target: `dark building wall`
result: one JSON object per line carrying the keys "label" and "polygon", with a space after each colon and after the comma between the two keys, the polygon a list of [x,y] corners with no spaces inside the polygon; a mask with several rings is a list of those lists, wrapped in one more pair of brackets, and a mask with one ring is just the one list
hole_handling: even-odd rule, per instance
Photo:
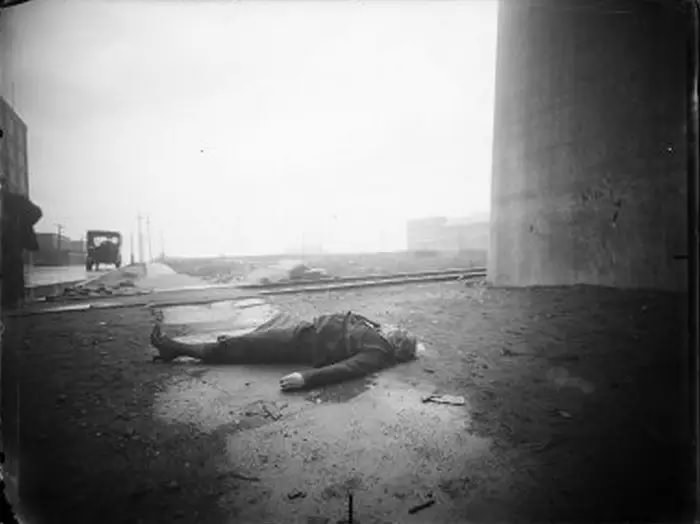
{"label": "dark building wall", "polygon": [[685,284],[685,262],[672,259],[674,255],[686,253],[685,53],[686,19],[672,4],[612,0],[594,3],[557,0],[507,0],[500,3],[499,13],[490,244],[488,270],[490,280],[497,285],[556,285],[582,283],[627,287],[682,288]]}
{"label": "dark building wall", "polygon": [[11,180],[13,190],[25,195],[29,195],[27,157],[27,126],[8,103],[0,96],[0,127],[3,131],[4,135],[0,142],[0,171]]}

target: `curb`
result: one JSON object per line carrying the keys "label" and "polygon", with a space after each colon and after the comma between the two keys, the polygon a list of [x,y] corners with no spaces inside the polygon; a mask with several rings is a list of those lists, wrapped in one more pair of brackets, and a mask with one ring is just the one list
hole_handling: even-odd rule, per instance
{"label": "curb", "polygon": [[80,280],[67,281],[50,284],[44,284],[27,287],[25,289],[25,298],[31,301],[48,296],[59,294],[62,294],[65,289],[81,284],[86,281]]}

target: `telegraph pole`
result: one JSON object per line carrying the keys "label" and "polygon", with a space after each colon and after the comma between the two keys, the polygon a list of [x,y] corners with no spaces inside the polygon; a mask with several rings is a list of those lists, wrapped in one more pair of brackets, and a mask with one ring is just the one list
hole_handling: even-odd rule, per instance
{"label": "telegraph pole", "polygon": [[150,226],[150,216],[147,216],[146,219],[147,236],[148,244],[148,254],[149,262],[153,262],[152,247],[151,233]]}
{"label": "telegraph pole", "polygon": [[132,266],[135,262],[134,245],[134,243],[133,232],[131,232],[130,235],[130,263]]}
{"label": "telegraph pole", "polygon": [[142,263],[144,262],[143,257],[144,259],[144,247],[143,243],[142,222],[143,218],[139,211],[139,213],[137,216],[137,234],[138,238],[139,256],[139,262]]}
{"label": "telegraph pole", "polygon": [[56,224],[57,230],[57,251],[61,251],[62,238],[62,233],[65,227],[61,224]]}

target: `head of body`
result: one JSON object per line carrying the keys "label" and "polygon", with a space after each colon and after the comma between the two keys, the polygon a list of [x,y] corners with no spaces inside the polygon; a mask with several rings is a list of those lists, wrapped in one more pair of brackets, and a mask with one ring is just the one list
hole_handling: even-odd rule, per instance
{"label": "head of body", "polygon": [[416,337],[409,334],[406,330],[395,328],[387,331],[385,335],[386,339],[391,345],[393,349],[393,356],[397,363],[406,362],[417,359],[417,347],[418,345]]}

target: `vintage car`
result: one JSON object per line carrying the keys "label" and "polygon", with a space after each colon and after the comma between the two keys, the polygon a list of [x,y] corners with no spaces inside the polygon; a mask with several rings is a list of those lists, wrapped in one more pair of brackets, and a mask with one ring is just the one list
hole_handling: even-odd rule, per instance
{"label": "vintage car", "polygon": [[93,269],[99,270],[99,264],[113,264],[116,268],[120,267],[122,262],[121,253],[122,236],[120,232],[100,230],[91,230],[87,232],[87,254],[85,266],[89,272]]}

